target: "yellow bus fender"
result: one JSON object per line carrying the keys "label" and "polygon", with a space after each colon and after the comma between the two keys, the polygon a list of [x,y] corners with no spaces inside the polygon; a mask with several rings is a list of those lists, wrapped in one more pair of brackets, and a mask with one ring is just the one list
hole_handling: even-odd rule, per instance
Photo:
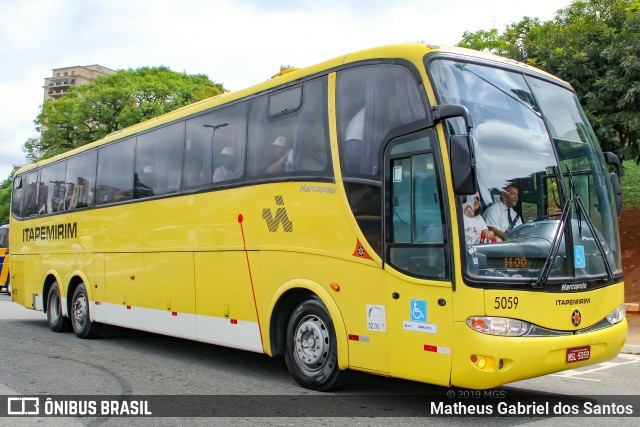
{"label": "yellow bus fender", "polygon": [[[66,286],[65,292],[71,287],[71,283],[75,277],[79,277],[84,285],[87,293],[88,303],[93,301],[92,289],[89,285],[88,279],[84,272],[78,270],[72,271],[70,282]],[[73,298],[73,295],[70,295],[69,298]],[[91,304],[88,304],[88,307],[91,307]]]}
{"label": "yellow bus fender", "polygon": [[[46,272],[44,277],[47,278],[50,276],[53,276],[58,285],[60,292],[60,297],[63,298],[66,294],[66,290],[67,286],[62,282],[60,276],[56,270],[51,269]],[[47,302],[48,295],[44,294],[46,282],[42,284],[42,303],[43,307],[46,306]],[[62,314],[66,316],[67,312],[65,304],[61,304]]]}
{"label": "yellow bus fender", "polygon": [[[326,289],[316,282],[306,279],[294,279],[283,284],[275,293],[269,305],[268,316],[269,323],[263,326],[263,330],[268,332],[270,328],[266,326],[270,324],[275,308],[279,300],[288,291],[294,289],[305,289],[315,294],[320,299],[327,309],[331,317],[333,323],[336,336],[338,363],[338,367],[342,370],[347,369],[349,365],[348,344],[348,340],[346,327],[339,309],[334,300]],[[264,338],[264,345],[265,353],[272,354],[271,343],[270,336]]]}

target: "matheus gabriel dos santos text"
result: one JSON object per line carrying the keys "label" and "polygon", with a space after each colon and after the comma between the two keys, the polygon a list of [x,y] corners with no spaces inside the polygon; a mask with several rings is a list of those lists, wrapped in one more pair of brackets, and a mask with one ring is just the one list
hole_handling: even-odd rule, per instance
{"label": "matheus gabriel dos santos text", "polygon": [[565,404],[561,402],[546,402],[538,403],[534,401],[525,403],[521,402],[475,403],[467,400],[453,403],[440,401],[436,402],[431,402],[430,410],[432,415],[548,415],[633,415],[635,414],[633,405],[626,404],[587,402]]}

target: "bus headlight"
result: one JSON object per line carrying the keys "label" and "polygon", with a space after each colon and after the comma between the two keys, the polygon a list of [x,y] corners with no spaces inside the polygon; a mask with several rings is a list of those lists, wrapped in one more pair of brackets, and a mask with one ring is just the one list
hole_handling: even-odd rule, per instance
{"label": "bus headlight", "polygon": [[609,313],[606,317],[607,321],[612,325],[614,325],[620,322],[625,318],[626,312],[626,306],[627,305],[623,304],[618,307]]}
{"label": "bus headlight", "polygon": [[521,336],[527,333],[530,327],[530,323],[515,319],[498,317],[483,317],[477,316],[467,318],[467,325],[474,330],[485,334],[501,336]]}

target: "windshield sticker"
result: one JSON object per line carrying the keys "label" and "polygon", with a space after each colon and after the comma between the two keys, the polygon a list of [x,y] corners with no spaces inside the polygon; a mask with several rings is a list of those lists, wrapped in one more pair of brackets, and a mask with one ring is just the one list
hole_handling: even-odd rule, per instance
{"label": "windshield sticker", "polygon": [[585,251],[584,246],[575,246],[574,249],[574,260],[575,268],[585,268],[586,266]]}
{"label": "windshield sticker", "polygon": [[386,313],[384,305],[371,305],[367,304],[367,330],[372,331],[382,332],[386,332]]}
{"label": "windshield sticker", "polygon": [[402,166],[395,166],[393,169],[393,182],[402,182]]}

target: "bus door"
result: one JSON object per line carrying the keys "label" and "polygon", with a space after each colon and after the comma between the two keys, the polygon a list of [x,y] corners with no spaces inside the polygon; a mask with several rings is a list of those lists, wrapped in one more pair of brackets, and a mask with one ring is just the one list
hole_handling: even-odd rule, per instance
{"label": "bus door", "polygon": [[394,139],[387,147],[385,157],[385,260],[387,300],[387,331],[389,335],[390,370],[393,376],[448,385],[450,377],[452,338],[452,292],[449,254],[442,192],[434,148],[436,135],[430,130],[424,130]]}

